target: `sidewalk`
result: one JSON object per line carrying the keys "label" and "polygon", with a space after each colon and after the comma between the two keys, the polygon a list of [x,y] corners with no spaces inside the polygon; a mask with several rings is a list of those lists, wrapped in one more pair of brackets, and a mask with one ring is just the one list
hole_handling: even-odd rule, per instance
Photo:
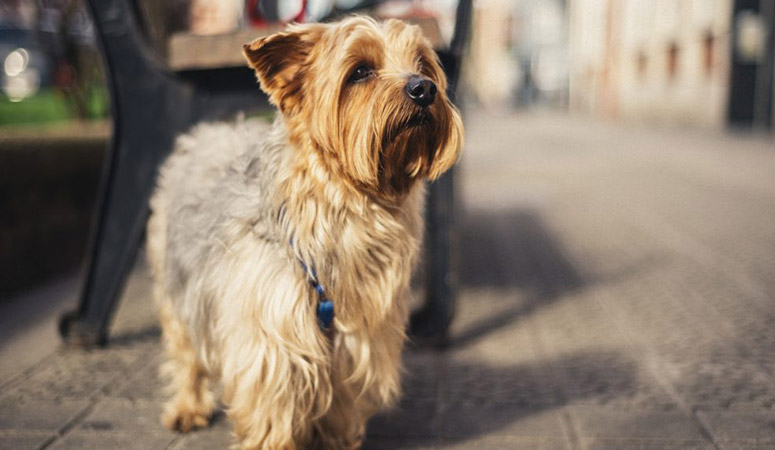
{"label": "sidewalk", "polygon": [[[405,396],[399,408],[372,420],[364,449],[673,450],[773,450],[775,446],[775,144],[772,140],[710,133],[667,131],[603,124],[553,115],[520,115],[500,117],[469,113],[467,147],[459,178],[464,212],[460,225],[459,307],[449,351],[414,350],[406,352]],[[118,312],[110,348],[86,352],[52,348],[59,343],[49,333],[29,334],[46,324],[54,328],[54,313],[37,320],[41,325],[4,334],[0,346],[0,450],[44,449],[226,449],[231,442],[228,421],[220,414],[212,427],[185,436],[166,431],[159,422],[162,397],[156,375],[160,358],[159,331],[150,299],[147,269],[138,263]],[[0,305],[0,320],[13,316],[21,301]],[[67,283],[50,294],[65,297],[75,286]]]}

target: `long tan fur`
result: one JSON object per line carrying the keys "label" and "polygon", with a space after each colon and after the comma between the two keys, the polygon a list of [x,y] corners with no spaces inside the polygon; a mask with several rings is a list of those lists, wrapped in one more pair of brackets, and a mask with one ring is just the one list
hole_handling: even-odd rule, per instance
{"label": "long tan fur", "polygon": [[[462,142],[462,120],[444,93],[447,84],[437,58],[418,28],[394,20],[379,24],[369,18],[353,17],[334,24],[298,25],[245,46],[245,56],[280,114],[271,128],[256,121],[201,125],[179,140],[172,155],[161,169],[149,224],[148,252],[155,282],[154,292],[160,307],[172,398],[165,409],[164,424],[182,431],[205,425],[214,405],[207,380],[221,380],[224,400],[241,448],[270,450],[359,448],[369,416],[393,403],[400,390],[400,357],[405,335],[409,278],[421,244],[424,180],[437,178],[457,160]],[[315,267],[337,312],[330,330],[320,330],[315,313],[317,296],[298,260]],[[409,76],[418,74],[432,80],[439,89],[435,102],[422,111],[403,94]],[[367,80],[352,82],[351,73],[360,65],[373,70]],[[411,122],[419,114],[425,114],[422,122]]]}

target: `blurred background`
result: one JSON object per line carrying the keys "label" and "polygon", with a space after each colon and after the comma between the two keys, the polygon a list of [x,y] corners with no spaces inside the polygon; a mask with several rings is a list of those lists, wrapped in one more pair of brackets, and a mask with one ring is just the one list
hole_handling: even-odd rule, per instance
{"label": "blurred background", "polygon": [[660,123],[720,129],[733,126],[771,130],[773,126],[773,7],[770,1],[696,0],[578,0],[500,1],[476,1],[475,33],[472,41],[469,85],[483,104],[522,108],[544,105],[619,120]]}
{"label": "blurred background", "polygon": [[[622,122],[701,129],[773,133],[774,3],[765,0],[480,0],[474,2],[472,36],[467,49],[461,98],[469,108],[501,114],[516,110],[547,110]],[[81,260],[103,154],[111,131],[110,100],[99,48],[86,6],[79,0],[4,0],[0,6],[0,208],[3,212],[0,233],[0,295],[4,296],[77,267]],[[228,33],[241,28],[264,27],[277,21],[320,20],[369,2],[354,0],[283,1],[269,8],[256,1],[172,0],[162,2],[139,0],[144,29],[154,48],[172,66],[185,67],[191,48],[185,36]],[[390,2],[379,5],[379,15],[405,17],[430,16],[438,20],[438,39],[451,39],[456,0]]]}

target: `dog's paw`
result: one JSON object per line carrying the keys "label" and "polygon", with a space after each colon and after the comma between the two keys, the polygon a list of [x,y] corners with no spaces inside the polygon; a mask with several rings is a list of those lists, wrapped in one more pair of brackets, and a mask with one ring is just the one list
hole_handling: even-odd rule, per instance
{"label": "dog's paw", "polygon": [[202,428],[208,425],[212,414],[212,410],[199,409],[193,408],[187,408],[177,404],[169,404],[165,409],[162,415],[162,422],[164,426],[171,430],[185,433],[197,428]]}

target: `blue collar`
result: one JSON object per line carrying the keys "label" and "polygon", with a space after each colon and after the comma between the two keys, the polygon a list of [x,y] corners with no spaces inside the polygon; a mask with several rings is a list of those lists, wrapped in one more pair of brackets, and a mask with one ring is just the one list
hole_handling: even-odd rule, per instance
{"label": "blue collar", "polygon": [[[334,317],[334,304],[327,296],[324,286],[319,282],[314,265],[309,267],[300,259],[298,259],[299,263],[306,274],[307,274],[309,283],[318,294],[318,303],[316,309],[316,313],[319,325],[322,331],[329,329]],[[293,238],[291,238],[290,243],[292,248],[294,245]]]}

